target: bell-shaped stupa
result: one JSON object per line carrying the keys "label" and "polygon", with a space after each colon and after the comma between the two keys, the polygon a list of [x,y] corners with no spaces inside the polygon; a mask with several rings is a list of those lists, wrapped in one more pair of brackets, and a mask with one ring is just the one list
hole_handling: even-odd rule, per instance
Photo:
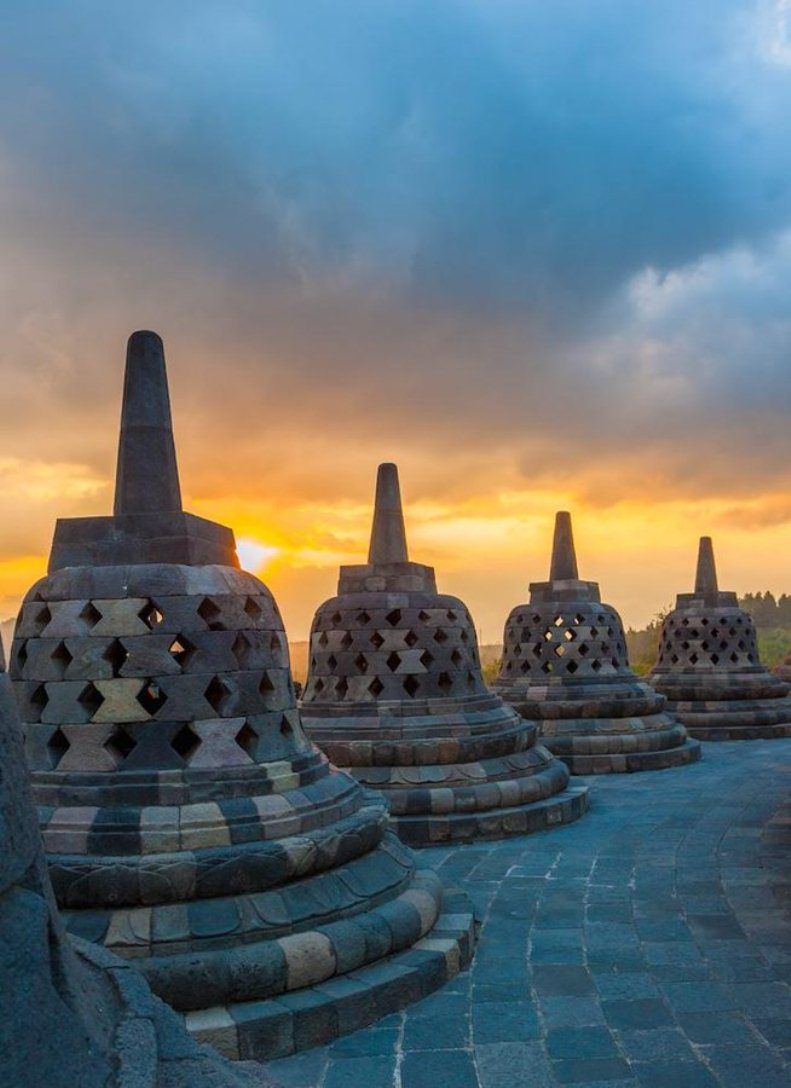
{"label": "bell-shaped stupa", "polygon": [[622,620],[614,608],[601,602],[598,583],[579,580],[570,514],[560,511],[556,517],[549,581],[530,584],[530,601],[513,609],[506,621],[501,671],[493,687],[526,717],[540,719],[542,741],[576,773],[582,774],[660,769],[688,763],[700,757],[699,743],[689,740],[684,727],[665,711],[665,699],[637,677],[629,665]]}
{"label": "bell-shaped stupa", "polygon": [[749,614],[739,607],[736,592],[719,591],[711,538],[701,537],[694,593],[678,594],[675,607],[664,619],[660,635],[658,658],[650,676],[653,686],[667,697],[670,708],[693,736],[703,740],[735,740],[791,736],[791,685],[781,676],[773,675],[761,664],[754,624]]}
{"label": "bell-shaped stupa", "polygon": [[231,1057],[273,1057],[319,1043],[372,1021],[435,988],[466,963],[473,919],[430,870],[417,869],[413,856],[388,829],[384,801],[332,767],[305,736],[296,705],[284,628],[273,596],[258,579],[238,569],[232,530],[182,512],[161,339],[151,332],[133,334],[127,353],[115,514],[57,522],[49,574],[30,589],[15,632],[12,673],[27,732],[27,755],[55,892],[69,930],[136,962],[157,994],[185,1015],[190,1031]]}
{"label": "bell-shaped stupa", "polygon": [[0,1084],[13,1088],[160,1088],[258,1088],[271,1084],[260,1065],[230,1065],[214,1051],[191,1040],[176,1014],[149,992],[141,976],[130,965],[84,941],[69,938],[58,915],[40,839],[23,750],[19,716],[0,650]]}
{"label": "bell-shaped stupa", "polygon": [[341,567],[337,596],[319,606],[311,631],[308,677],[301,708],[306,728],[334,764],[348,770],[360,783],[383,791],[389,803],[392,823],[404,841],[415,846],[457,842],[529,832],[572,820],[582,815],[588,802],[585,788],[568,785],[568,770],[536,741],[537,725],[522,718],[486,688],[481,673],[475,629],[467,607],[456,597],[438,594],[433,567],[409,561],[396,465],[379,465],[370,551],[367,564]]}

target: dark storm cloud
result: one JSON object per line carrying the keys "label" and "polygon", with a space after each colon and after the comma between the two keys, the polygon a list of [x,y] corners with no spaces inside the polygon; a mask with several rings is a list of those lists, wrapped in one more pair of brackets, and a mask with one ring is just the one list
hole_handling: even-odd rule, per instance
{"label": "dark storm cloud", "polygon": [[630,494],[741,492],[787,480],[791,189],[791,52],[783,35],[783,5],[715,0],[553,0],[392,0],[112,3],[5,2],[0,14],[0,221],[6,254],[0,287],[5,397],[0,409],[8,449],[102,469],[112,457],[122,337],[133,327],[155,325],[167,338],[185,457],[203,491],[222,495],[232,485],[251,494],[286,475],[297,493],[367,493],[369,462],[381,455],[422,460],[425,490],[518,483],[569,483],[605,502]]}
{"label": "dark storm cloud", "polygon": [[0,139],[46,198],[89,226],[117,237],[146,234],[247,282],[300,281],[328,272],[378,279],[416,301],[517,307],[545,314],[585,307],[647,264],[663,270],[778,228],[789,217],[791,144],[783,135],[791,100],[790,72],[768,56],[770,24],[764,8],[721,0],[638,4],[631,0],[559,0],[552,2],[365,0],[250,3],[166,2],[125,4],[78,2],[4,4]]}

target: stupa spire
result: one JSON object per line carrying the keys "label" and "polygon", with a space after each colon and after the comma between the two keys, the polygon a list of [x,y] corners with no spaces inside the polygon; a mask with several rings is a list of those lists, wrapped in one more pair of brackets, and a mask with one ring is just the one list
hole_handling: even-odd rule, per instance
{"label": "stupa spire", "polygon": [[578,580],[578,570],[574,544],[571,517],[570,513],[566,511],[560,511],[556,513],[550,573],[549,578],[550,582],[565,580]]}
{"label": "stupa spire", "polygon": [[718,583],[712,541],[711,537],[705,536],[700,538],[695,583],[695,596],[711,596],[718,594]]}
{"label": "stupa spire", "polygon": [[130,336],[127,349],[116,479],[114,515],[173,513],[182,509],[163,344],[161,338],[152,331],[137,331]]}
{"label": "stupa spire", "polygon": [[402,563],[408,562],[408,553],[397,466],[393,463],[379,464],[377,476],[374,513],[368,560],[371,565]]}

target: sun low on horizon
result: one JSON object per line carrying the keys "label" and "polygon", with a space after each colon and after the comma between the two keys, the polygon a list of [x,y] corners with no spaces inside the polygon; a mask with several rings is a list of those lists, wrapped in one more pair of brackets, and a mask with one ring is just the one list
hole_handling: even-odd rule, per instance
{"label": "sun low on horizon", "polygon": [[233,528],[241,563],[273,589],[292,641],[306,639],[315,608],[336,590],[339,566],[366,559],[377,463],[398,463],[411,557],[436,568],[439,587],[469,605],[482,642],[498,643],[507,614],[548,571],[554,513],[572,512],[581,577],[595,581],[629,626],[642,627],[692,584],[698,537],[713,536],[721,584],[738,592],[791,592],[791,143],[791,8],[782,0],[664,5],[481,2],[381,5],[219,5],[201,1],[186,10],[167,1],[149,21],[128,10],[12,4],[0,85],[13,110],[0,110],[0,207],[3,340],[0,346],[0,618],[13,617],[26,590],[44,573],[55,520],[111,511],[125,338],[136,328],[156,329],[164,339],[185,509]]}

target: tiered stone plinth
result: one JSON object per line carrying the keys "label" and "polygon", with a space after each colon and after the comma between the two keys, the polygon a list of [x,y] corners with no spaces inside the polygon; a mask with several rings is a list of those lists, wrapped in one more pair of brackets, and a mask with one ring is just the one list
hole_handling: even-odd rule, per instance
{"label": "tiered stone plinth", "polygon": [[540,720],[542,742],[576,774],[654,770],[686,764],[700,757],[699,744],[688,739],[685,728],[665,710],[665,700],[634,674],[629,665],[621,618],[611,606],[602,603],[597,583],[578,580],[569,515],[558,514],[550,581],[530,585],[530,602],[512,609],[505,626],[502,667],[493,688],[526,717]]}
{"label": "tiered stone plinth", "polygon": [[0,1084],[13,1088],[158,1088],[262,1088],[270,1083],[261,1067],[233,1067],[189,1038],[179,1017],[150,994],[141,976],[126,963],[81,940],[70,941],[56,912],[25,767],[18,713],[4,666],[0,660],[0,911]]}
{"label": "tiered stone plinth", "polygon": [[[138,514],[116,512],[118,564],[93,566],[95,541],[103,537],[102,560],[112,558],[113,527],[91,526],[80,554],[78,534],[69,526],[70,567],[55,569],[31,589],[23,605],[14,640],[13,673],[27,729],[28,759],[55,891],[69,930],[135,962],[158,994],[185,1015],[190,1032],[231,1057],[269,1058],[328,1041],[425,995],[463,967],[469,959],[473,918],[465,901],[445,892],[435,873],[417,867],[413,856],[389,829],[384,801],[332,767],[304,735],[295,700],[285,635],[275,601],[261,581],[237,569],[232,533],[213,545],[215,562],[191,566],[190,522],[161,515],[158,539],[169,538],[173,562],[148,562],[149,536],[128,529]],[[132,562],[133,539],[141,540],[142,562]],[[55,558],[65,523],[58,524]]]}
{"label": "tiered stone plinth", "polygon": [[461,842],[530,832],[573,820],[586,811],[586,789],[569,786],[568,770],[537,742],[537,729],[486,689],[481,675],[475,627],[465,605],[455,597],[437,594],[433,569],[407,560],[395,465],[380,466],[370,563],[341,568],[339,594],[318,608],[311,631],[309,673],[302,705],[304,726],[333,762],[347,770],[360,783],[381,790],[387,798],[393,825],[405,842],[415,845]]}
{"label": "tiered stone plinth", "polygon": [[685,725],[691,735],[702,740],[728,740],[767,739],[791,736],[791,686],[783,676],[773,675],[761,664],[754,624],[749,614],[739,608],[736,593],[718,590],[711,538],[701,538],[695,592],[678,595],[675,608],[663,621],[657,662],[649,677],[653,686],[665,696],[672,711]]}

